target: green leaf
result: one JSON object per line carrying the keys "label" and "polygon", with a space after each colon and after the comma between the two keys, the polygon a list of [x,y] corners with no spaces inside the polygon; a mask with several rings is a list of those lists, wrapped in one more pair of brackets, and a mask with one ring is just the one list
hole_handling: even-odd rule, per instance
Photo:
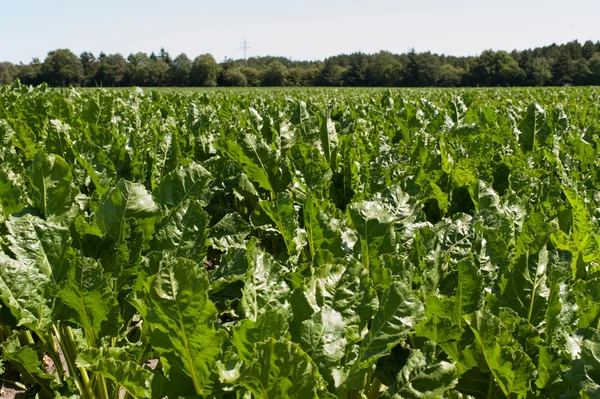
{"label": "green leaf", "polygon": [[73,258],[73,251],[70,246],[71,242],[70,233],[68,228],[27,213],[21,216],[12,216],[7,220],[6,225],[9,233],[8,238],[10,250],[18,261],[32,265],[40,272],[53,279],[54,283],[58,283],[65,277]]}
{"label": "green leaf", "polygon": [[107,234],[119,243],[121,241],[123,233],[123,226],[126,218],[148,218],[153,216],[159,212],[159,209],[151,195],[146,190],[142,184],[134,183],[121,179],[117,184],[117,186],[108,192],[96,213],[96,222],[103,233]]}
{"label": "green leaf", "polygon": [[332,172],[327,161],[316,147],[307,143],[300,143],[293,146],[289,152],[289,156],[297,177],[302,179],[308,189],[313,190],[320,188],[326,188],[332,176]]}
{"label": "green leaf", "polygon": [[582,398],[597,398],[600,394],[600,335],[597,330],[595,335],[589,339],[584,340],[581,346],[581,357],[580,361],[576,361],[574,366],[570,371],[569,376],[572,381],[576,381],[580,388],[579,392]]}
{"label": "green leaf", "polygon": [[206,275],[194,262],[180,258],[173,260],[167,257],[161,263],[159,272],[148,280],[147,286],[150,304],[147,320],[151,330],[151,342],[153,349],[163,356],[167,356],[170,362],[177,363],[191,380],[197,395],[208,395],[211,375],[214,371],[214,364],[221,355],[221,345],[226,337],[226,333],[215,329],[217,318],[216,308],[208,299],[207,292],[209,285]]}
{"label": "green leaf", "polygon": [[0,213],[6,217],[10,216],[12,214],[19,212],[24,209],[23,198],[23,194],[21,190],[14,180],[17,175],[12,171],[2,168],[0,171]]}
{"label": "green leaf", "polygon": [[251,226],[236,212],[226,215],[210,229],[208,239],[211,246],[217,250],[226,251],[230,248],[246,248],[245,239],[251,232]]}
{"label": "green leaf", "polygon": [[524,118],[518,125],[519,135],[519,144],[524,152],[529,152],[537,148],[544,146],[549,138],[551,133],[548,127],[547,117],[544,109],[539,104],[533,103],[528,106],[526,114]]}
{"label": "green leaf", "polygon": [[420,322],[417,330],[419,335],[426,337],[438,343],[444,343],[450,341],[456,341],[460,340],[463,330],[464,321],[463,316],[467,314],[472,313],[479,309],[483,303],[483,283],[481,273],[473,261],[467,260],[463,260],[457,265],[458,271],[458,279],[456,287],[456,293],[452,296],[447,298],[431,295],[426,298],[426,309],[425,313],[427,317]]}
{"label": "green leaf", "polygon": [[250,320],[257,321],[259,315],[270,309],[272,309],[284,314],[288,313],[290,308],[288,298],[291,291],[284,279],[285,275],[285,269],[270,255],[259,248],[256,240],[250,240],[247,247],[247,252],[248,270],[244,279],[244,287],[242,291],[242,297],[240,305],[243,315]]}
{"label": "green leaf", "polygon": [[316,364],[318,368],[327,379],[333,380],[332,374],[339,365],[345,354],[347,344],[346,333],[346,323],[341,314],[328,306],[324,306],[309,319],[302,322],[300,330],[300,344],[307,354]]}
{"label": "green leaf", "polygon": [[475,335],[475,342],[478,348],[481,352],[481,359],[490,371],[494,379],[506,397],[510,397],[511,394],[526,396],[533,376],[534,367],[530,358],[524,353],[522,349],[514,348],[510,346],[502,345],[500,320],[489,312],[481,310],[473,314],[464,316],[465,320]]}
{"label": "green leaf", "polygon": [[454,310],[454,319],[459,325],[462,324],[464,315],[474,312],[480,308],[483,300],[483,283],[481,274],[474,262],[470,261],[461,261],[458,265],[458,280]]}
{"label": "green leaf", "polygon": [[92,258],[78,257],[74,265],[69,271],[68,276],[61,285],[57,295],[62,305],[58,311],[61,320],[70,321],[82,327],[89,345],[94,346],[98,339],[107,336],[116,336],[121,326],[120,307],[115,295],[111,289],[99,263]]}
{"label": "green leaf", "polygon": [[135,360],[128,355],[125,348],[90,348],[78,354],[76,361],[78,366],[85,368],[97,374],[114,381],[126,390],[127,393],[137,398],[147,398],[158,397],[153,390],[153,384],[158,377],[150,370],[142,367],[135,362]]}
{"label": "green leaf", "polygon": [[424,313],[423,305],[418,297],[412,293],[408,287],[402,282],[394,282],[389,288],[382,299],[379,310],[375,315],[368,332],[361,345],[361,367],[365,368],[372,364],[379,358],[390,353],[391,349],[396,345],[406,339],[407,336],[416,325]]}
{"label": "green leaf", "polygon": [[387,211],[385,207],[380,203],[371,201],[363,201],[351,204],[348,208],[350,218],[360,238],[360,250],[362,254],[362,261],[369,270],[371,264],[378,265],[379,261],[378,256],[393,252],[395,245],[395,237],[393,228],[394,222],[393,215]]}
{"label": "green leaf", "polygon": [[[278,193],[274,202],[266,201],[262,201],[258,204],[264,212],[271,220],[275,226],[278,233],[283,237],[287,252],[292,259],[297,260],[303,248],[306,244],[306,234],[305,230],[299,227],[299,220],[298,212],[294,206],[294,202],[290,194],[285,193]],[[255,226],[261,225],[259,215],[255,213],[253,216],[252,221]]]}
{"label": "green leaf", "polygon": [[167,215],[157,224],[152,246],[154,250],[171,252],[175,257],[183,257],[191,259],[198,263],[202,261],[206,254],[207,240],[207,227],[209,216],[202,208],[200,203],[196,201],[187,200],[176,208],[172,208]]}
{"label": "green leaf", "polygon": [[239,163],[243,168],[249,179],[257,184],[261,187],[272,192],[276,192],[280,188],[284,188],[289,180],[288,176],[284,176],[279,164],[280,160],[278,155],[261,136],[248,133],[242,136],[237,142],[224,138],[215,141],[215,147],[226,157]]}
{"label": "green leaf", "polygon": [[247,361],[251,360],[255,353],[255,345],[270,338],[278,338],[287,336],[288,324],[283,314],[270,310],[258,316],[256,321],[245,319],[232,329],[231,343],[236,347],[238,355],[241,360]]}
{"label": "green leaf", "polygon": [[336,131],[334,122],[328,117],[321,117],[320,120],[319,133],[321,145],[325,158],[329,164],[332,169],[335,169],[336,161],[336,150],[339,142]]}
{"label": "green leaf", "polygon": [[156,190],[156,197],[158,202],[164,206],[177,207],[188,199],[192,200],[196,199],[200,202],[201,206],[206,206],[210,197],[210,193],[209,186],[213,179],[212,175],[204,168],[200,164],[192,163],[184,167],[180,167],[172,171],[162,178],[159,186]]}
{"label": "green leaf", "polygon": [[[583,287],[572,286],[570,265],[571,257],[570,253],[563,251],[550,251],[549,270],[550,281],[545,318],[546,326],[546,341],[548,345],[558,349],[564,349],[577,323],[577,318],[590,315],[593,321],[600,310],[598,307],[595,313],[594,306],[589,306],[583,305],[583,301],[579,303],[578,299],[584,300],[586,291]],[[588,283],[597,283],[592,280]]]}
{"label": "green leaf", "polygon": [[506,306],[514,310],[522,317],[529,321],[532,325],[537,326],[545,321],[545,314],[550,291],[548,286],[549,262],[549,252],[545,247],[540,251],[532,255],[528,250],[523,254],[518,257],[512,266],[512,271],[502,276],[501,286],[502,291],[498,298],[500,306]]}
{"label": "green leaf", "polygon": [[301,327],[301,323],[312,318],[317,313],[327,308],[329,312],[334,311],[340,314],[347,328],[348,339],[357,341],[362,339],[360,333],[376,312],[379,306],[378,299],[368,272],[360,262],[353,261],[346,265],[325,265],[318,269],[312,279],[295,291],[293,296],[294,326],[293,336]]}
{"label": "green leaf", "polygon": [[179,163],[181,156],[178,144],[178,139],[177,135],[171,132],[168,132],[161,137],[156,144],[156,148],[151,152],[154,157],[152,165],[153,188],[157,185],[162,182],[166,175],[175,171]]}
{"label": "green leaf", "polygon": [[352,233],[347,227],[345,223],[345,219],[339,210],[332,204],[320,201],[310,192],[302,209],[303,220],[307,235],[307,240],[313,259],[321,249],[331,252],[336,257],[343,257],[352,250],[355,238]]}
{"label": "green leaf", "polygon": [[10,258],[0,252],[0,299],[2,299],[2,305],[8,307],[20,325],[26,326],[34,331],[44,331],[52,322],[52,287],[50,278],[39,264],[32,262],[20,262]]}
{"label": "green leaf", "polygon": [[[443,361],[438,361],[431,358],[434,353],[425,353],[418,349],[412,350],[406,364],[399,373],[393,385],[387,392],[395,399],[422,399],[436,397],[443,397],[446,392],[454,387],[458,382],[457,370],[455,364]],[[435,352],[435,346],[432,351]]]}
{"label": "green leaf", "polygon": [[36,153],[29,171],[29,180],[34,191],[32,197],[33,203],[43,214],[47,216],[60,214],[68,210],[72,203],[72,193],[71,189],[72,175],[69,165],[59,156],[54,154],[46,154],[41,150]]}
{"label": "green leaf", "polygon": [[42,364],[37,354],[33,348],[29,346],[21,346],[18,338],[15,334],[1,344],[2,354],[3,358],[11,363],[27,382],[38,385],[41,389],[40,394],[40,398],[54,398],[54,384],[55,380],[54,376],[43,371]]}
{"label": "green leaf", "polygon": [[296,344],[283,339],[277,340],[270,338],[266,341],[257,344],[253,360],[241,372],[237,384],[242,386],[252,393],[255,397],[264,399],[273,398],[318,398],[325,384],[314,363],[306,353]]}

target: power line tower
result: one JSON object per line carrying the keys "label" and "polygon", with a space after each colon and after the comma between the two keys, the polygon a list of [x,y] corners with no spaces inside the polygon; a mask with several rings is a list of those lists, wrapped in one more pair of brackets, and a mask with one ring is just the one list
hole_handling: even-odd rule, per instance
{"label": "power line tower", "polygon": [[249,41],[248,43],[245,37],[244,40],[241,44],[240,49],[242,49],[244,52],[244,60],[248,59],[247,58],[247,50],[250,49],[251,49]]}

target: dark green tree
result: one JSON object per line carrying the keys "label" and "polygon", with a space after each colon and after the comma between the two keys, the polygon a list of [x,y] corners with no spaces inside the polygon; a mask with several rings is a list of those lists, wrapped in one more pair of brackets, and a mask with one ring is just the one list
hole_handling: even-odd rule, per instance
{"label": "dark green tree", "polygon": [[169,53],[163,48],[161,48],[159,52],[158,58],[163,61],[168,65],[171,66],[172,62],[172,59]]}
{"label": "dark green tree", "polygon": [[193,62],[190,75],[190,82],[193,86],[212,87],[216,86],[219,67],[213,56],[209,54],[204,54],[197,57]]}
{"label": "dark green tree", "polygon": [[245,75],[241,72],[240,68],[228,68],[223,74],[223,83],[225,86],[240,87],[244,87],[248,85],[248,83]]}
{"label": "dark green tree", "polygon": [[345,68],[339,64],[338,59],[330,58],[325,60],[323,68],[321,70],[317,80],[317,84],[323,86],[342,86],[343,82],[343,77],[345,72]]}
{"label": "dark green tree", "polygon": [[589,67],[588,62],[585,58],[580,58],[572,62],[573,72],[573,84],[578,85],[586,85],[590,83],[592,73]]}
{"label": "dark green tree", "polygon": [[43,63],[41,72],[45,82],[52,86],[67,86],[71,85],[79,87],[84,79],[84,70],[81,62],[77,56],[74,53],[67,49],[58,49],[48,53],[48,55]]}
{"label": "dark green tree", "polygon": [[439,79],[437,81],[437,85],[443,87],[456,87],[460,86],[464,74],[464,70],[461,68],[452,66],[451,64],[445,64],[441,66],[440,71]]}
{"label": "dark green tree", "polygon": [[189,80],[192,66],[192,62],[186,54],[182,53],[173,60],[169,71],[171,84],[175,86],[186,86]]}
{"label": "dark green tree", "polygon": [[110,87],[117,86],[121,86],[126,84],[126,78],[128,70],[128,64],[126,59],[122,55],[117,53],[108,55],[100,54],[100,64],[97,76],[102,86],[106,86]]}
{"label": "dark green tree", "polygon": [[368,58],[366,54],[358,52],[360,53],[354,53],[349,56],[349,65],[344,74],[343,77],[344,84],[348,86],[368,86],[371,82],[367,81]]}
{"label": "dark green tree", "polygon": [[139,52],[134,54],[130,54],[127,59],[128,63],[127,79],[128,85],[141,86],[148,86],[150,81],[149,76],[149,65],[151,61],[147,54],[142,52]]}
{"label": "dark green tree", "polygon": [[262,86],[285,86],[288,73],[287,69],[281,62],[277,61],[273,61],[268,67],[263,76],[261,82]]}
{"label": "dark green tree", "polygon": [[42,64],[38,58],[33,58],[30,64],[19,64],[19,77],[20,81],[24,84],[31,85],[36,85],[40,84],[45,81],[42,75]]}
{"label": "dark green tree", "polygon": [[593,85],[600,85],[600,52],[597,52],[590,58],[588,66],[590,70],[590,76],[589,83]]}
{"label": "dark green tree", "polygon": [[158,87],[165,86],[169,84],[169,66],[166,61],[163,60],[159,57],[154,57],[149,60],[147,68],[148,70],[148,79],[147,86]]}
{"label": "dark green tree", "polygon": [[587,40],[584,44],[582,48],[582,55],[585,59],[589,60],[596,52],[596,47],[594,43],[590,40]]}
{"label": "dark green tree", "polygon": [[491,50],[485,50],[479,57],[475,58],[471,61],[468,75],[466,76],[467,82],[472,85],[489,86],[515,86],[521,84],[525,76],[524,72],[519,66],[516,60],[509,54],[504,51],[495,52]]}
{"label": "dark green tree", "polygon": [[543,86],[552,80],[552,71],[550,62],[544,57],[537,57],[529,60],[525,66],[526,84],[532,86]]}
{"label": "dark green tree", "polygon": [[288,69],[288,71],[285,86],[289,86],[293,87],[298,86],[302,86],[302,69],[297,67],[295,67]]}
{"label": "dark green tree", "polygon": [[370,56],[367,71],[367,79],[370,86],[399,86],[403,80],[404,68],[400,62],[391,52],[382,51]]}
{"label": "dark green tree", "polygon": [[245,76],[246,80],[248,86],[257,87],[255,86],[260,86],[261,80],[261,75],[259,71],[253,68],[249,67],[240,67],[240,72]]}
{"label": "dark green tree", "polygon": [[7,62],[0,62],[0,85],[9,84],[13,82],[18,75],[18,68],[14,64]]}
{"label": "dark green tree", "polygon": [[552,69],[552,77],[553,75],[552,83],[555,85],[567,85],[573,83],[574,73],[574,67],[570,51],[565,47],[560,50],[557,57],[554,62]]}
{"label": "dark green tree", "polygon": [[83,68],[84,78],[83,82],[83,86],[96,86],[96,75],[98,71],[99,67],[99,63],[95,56],[90,52],[82,52],[79,57]]}
{"label": "dark green tree", "polygon": [[434,55],[429,52],[423,53],[417,53],[413,50],[408,54],[408,58],[404,76],[404,83],[406,86],[417,87],[427,87],[436,85],[437,82],[440,76],[440,70],[439,59]]}
{"label": "dark green tree", "polygon": [[582,58],[582,45],[576,40],[571,42],[570,42],[563,46],[568,50],[568,51],[572,60],[576,60],[577,59]]}

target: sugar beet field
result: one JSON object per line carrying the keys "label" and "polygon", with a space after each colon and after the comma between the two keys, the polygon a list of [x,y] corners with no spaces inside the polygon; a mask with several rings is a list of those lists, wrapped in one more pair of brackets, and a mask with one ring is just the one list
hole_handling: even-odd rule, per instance
{"label": "sugar beet field", "polygon": [[32,88],[18,83],[0,89],[0,385],[29,397],[50,398],[368,398],[600,398],[600,88],[408,90],[338,89],[172,91]]}

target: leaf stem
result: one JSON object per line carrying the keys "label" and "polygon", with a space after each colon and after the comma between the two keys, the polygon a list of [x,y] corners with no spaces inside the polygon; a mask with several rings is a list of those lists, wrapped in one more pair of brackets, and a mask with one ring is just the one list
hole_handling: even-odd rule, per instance
{"label": "leaf stem", "polygon": [[490,373],[490,377],[488,387],[488,391],[487,398],[490,399],[492,398],[492,391],[494,378],[493,373]]}
{"label": "leaf stem", "polygon": [[0,381],[1,381],[7,384],[12,385],[22,390],[26,390],[25,391],[28,389],[26,385],[22,384],[21,382],[9,380],[4,378],[0,377]]}
{"label": "leaf stem", "polygon": [[[103,376],[99,374],[95,374],[96,379],[97,381],[97,385],[99,396],[100,398],[105,399],[110,399],[106,383],[104,376]],[[118,388],[117,391],[118,393]]]}
{"label": "leaf stem", "polygon": [[89,385],[89,379],[86,372],[83,368],[78,368],[81,373],[81,379],[75,364],[75,355],[76,351],[74,342],[74,338],[70,327],[62,325],[60,331],[54,324],[52,328],[58,340],[63,352],[64,357],[68,366],[69,374],[74,380],[76,385],[83,398],[94,399],[95,397]]}
{"label": "leaf stem", "polygon": [[376,399],[379,397],[379,393],[382,385],[381,381],[376,377],[373,377],[372,382],[371,380],[370,388],[368,392],[367,397],[369,399]]}
{"label": "leaf stem", "polygon": [[60,357],[59,353],[54,336],[50,333],[48,337],[40,333],[37,333],[38,338],[43,345],[47,349],[48,355],[52,360],[58,375],[59,380],[63,380],[62,379],[65,373]]}
{"label": "leaf stem", "polygon": [[22,341],[23,344],[28,345],[34,345],[35,343],[30,330],[25,330],[27,331],[22,331],[21,335]]}

